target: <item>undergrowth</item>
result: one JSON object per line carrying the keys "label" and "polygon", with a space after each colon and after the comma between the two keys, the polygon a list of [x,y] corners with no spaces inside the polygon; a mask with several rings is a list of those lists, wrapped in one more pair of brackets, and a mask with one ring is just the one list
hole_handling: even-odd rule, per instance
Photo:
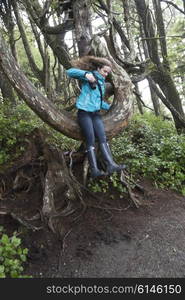
{"label": "undergrowth", "polygon": [[[151,113],[146,113],[143,115],[135,115],[126,130],[121,134],[110,141],[113,156],[118,163],[126,163],[128,171],[132,177],[136,179],[142,177],[146,177],[152,180],[157,187],[174,189],[185,195],[185,134],[178,135],[172,121],[163,120],[161,117],[157,117]],[[27,136],[36,128],[40,128],[47,133],[47,142],[56,146],[64,150],[78,149],[79,143],[59,133],[52,129],[38,118],[24,103],[21,103],[13,108],[6,105],[1,105],[0,112],[0,167],[10,162],[20,155],[24,150],[23,143]],[[109,188],[106,182],[100,182],[94,186],[91,185],[94,190],[104,192]],[[118,176],[110,177],[111,185],[121,190]]]}
{"label": "undergrowth", "polygon": [[172,122],[164,120],[160,117],[157,117],[151,113],[146,113],[143,115],[135,115],[129,126],[122,135],[113,139],[112,142],[112,149],[114,157],[116,157],[118,161],[122,161],[127,164],[129,171],[133,176],[137,177],[139,176],[146,177],[152,180],[157,187],[173,189],[185,195],[185,134],[178,135]]}
{"label": "undergrowth", "polygon": [[14,232],[11,236],[7,235],[4,231],[4,227],[0,226],[0,278],[31,278],[31,276],[25,275],[23,275],[24,268],[24,264],[27,260],[28,249],[26,248],[22,248],[21,244],[21,240],[22,239],[17,236],[17,232]]}
{"label": "undergrowth", "polygon": [[12,161],[21,156],[21,155],[25,150],[25,142],[30,133],[36,128],[40,128],[44,132],[46,136],[47,142],[52,144],[65,150],[76,147],[79,143],[65,136],[51,128],[45,123],[24,103],[20,103],[15,106],[10,106],[7,101],[7,104],[1,104],[0,107],[0,171],[4,165],[10,165]]}

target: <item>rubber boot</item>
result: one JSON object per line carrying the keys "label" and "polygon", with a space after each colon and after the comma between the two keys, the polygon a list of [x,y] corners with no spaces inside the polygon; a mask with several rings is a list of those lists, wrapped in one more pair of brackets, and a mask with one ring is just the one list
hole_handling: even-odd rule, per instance
{"label": "rubber boot", "polygon": [[91,175],[93,178],[96,177],[105,175],[106,174],[102,171],[98,169],[96,155],[95,150],[96,149],[92,146],[91,145],[87,151],[87,154],[90,167],[91,173]]}
{"label": "rubber boot", "polygon": [[103,158],[105,161],[107,168],[107,172],[109,175],[113,173],[114,172],[118,172],[126,168],[126,165],[119,165],[115,163],[112,156],[111,151],[108,144],[106,143],[101,143],[100,146],[100,148]]}

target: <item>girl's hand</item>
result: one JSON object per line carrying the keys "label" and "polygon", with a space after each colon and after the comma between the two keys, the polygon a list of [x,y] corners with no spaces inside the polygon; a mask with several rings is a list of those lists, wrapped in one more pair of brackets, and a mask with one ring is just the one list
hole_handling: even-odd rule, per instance
{"label": "girl's hand", "polygon": [[93,83],[97,81],[96,80],[95,77],[91,74],[87,73],[85,76],[88,80],[89,81]]}

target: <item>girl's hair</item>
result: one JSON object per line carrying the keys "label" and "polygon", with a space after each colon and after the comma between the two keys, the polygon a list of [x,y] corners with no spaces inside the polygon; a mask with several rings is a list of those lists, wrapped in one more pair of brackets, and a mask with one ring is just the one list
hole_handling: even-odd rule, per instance
{"label": "girl's hair", "polygon": [[111,62],[107,59],[102,57],[88,56],[84,56],[84,57],[74,60],[71,61],[72,68],[73,67],[78,68],[84,70],[90,71],[97,70],[97,68],[102,68],[103,66],[107,66],[112,67],[112,66]]}

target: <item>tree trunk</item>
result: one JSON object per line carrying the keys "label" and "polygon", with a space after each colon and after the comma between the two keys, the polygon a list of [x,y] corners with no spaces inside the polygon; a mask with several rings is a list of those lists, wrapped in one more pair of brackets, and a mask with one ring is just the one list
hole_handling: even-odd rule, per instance
{"label": "tree trunk", "polygon": [[[136,7],[139,15],[142,21],[143,27],[145,33],[146,41],[148,48],[148,53],[151,60],[153,64],[153,68],[154,70],[151,74],[152,79],[158,84],[163,93],[165,97],[165,102],[162,100],[165,105],[169,108],[172,114],[176,128],[178,132],[184,131],[185,127],[185,118],[181,100],[170,73],[168,60],[167,57],[167,51],[164,36],[161,42],[161,51],[162,55],[164,55],[162,64],[159,56],[159,52],[157,40],[155,37],[155,33],[151,15],[148,5],[146,5],[145,0],[135,0]],[[153,0],[156,8],[155,12],[159,14],[156,18],[162,17],[161,8],[157,0]],[[163,20],[159,21],[158,19],[159,26],[158,24],[158,29],[159,35],[165,34]]]}
{"label": "tree trunk", "polygon": [[2,95],[4,101],[8,101],[13,105],[15,105],[16,104],[14,92],[12,87],[8,79],[7,79],[2,71],[0,71],[0,88]]}
{"label": "tree trunk", "polygon": [[68,22],[52,27],[49,26],[48,20],[43,11],[38,1],[37,0],[31,1],[33,0],[23,0],[22,2],[25,7],[28,14],[41,31],[47,43],[51,48],[52,49],[54,54],[58,59],[61,64],[66,68],[70,68],[70,58],[69,54],[66,49],[63,42],[64,38],[65,35],[68,30],[72,30],[74,28],[73,21]]}
{"label": "tree trunk", "polygon": [[77,44],[78,45],[79,55],[80,56],[88,55],[90,48],[90,43],[92,36],[91,14],[90,4],[89,0],[77,0],[73,2],[73,12],[75,28],[75,32]]}
{"label": "tree trunk", "polygon": [[[162,68],[162,72],[158,72],[157,75],[155,74],[152,76],[158,84],[159,85],[167,100],[173,107],[177,113],[179,113],[177,114],[172,110],[170,109],[171,112],[174,120],[177,131],[180,132],[185,130],[185,116],[184,113],[181,100],[176,88],[174,82],[169,73],[163,69]],[[179,118],[178,115],[179,114],[181,116],[181,118]],[[183,123],[181,120],[181,119],[182,118],[184,121]]]}
{"label": "tree trunk", "polygon": [[151,97],[151,98],[153,105],[156,117],[157,116],[161,115],[160,114],[160,106],[159,99],[152,87],[151,80],[148,76],[147,80],[148,79],[150,89]]}
{"label": "tree trunk", "polygon": [[135,86],[136,96],[136,100],[137,104],[140,114],[141,114],[145,113],[143,111],[143,106],[141,102],[141,96],[139,90],[138,84],[136,82]]}
{"label": "tree trunk", "polygon": [[16,18],[17,23],[24,47],[26,53],[31,69],[33,73],[41,83],[44,88],[45,86],[45,76],[43,71],[38,68],[31,51],[30,47],[26,34],[24,27],[24,25],[22,22],[17,5],[16,1],[14,0],[12,0],[12,4]]}

